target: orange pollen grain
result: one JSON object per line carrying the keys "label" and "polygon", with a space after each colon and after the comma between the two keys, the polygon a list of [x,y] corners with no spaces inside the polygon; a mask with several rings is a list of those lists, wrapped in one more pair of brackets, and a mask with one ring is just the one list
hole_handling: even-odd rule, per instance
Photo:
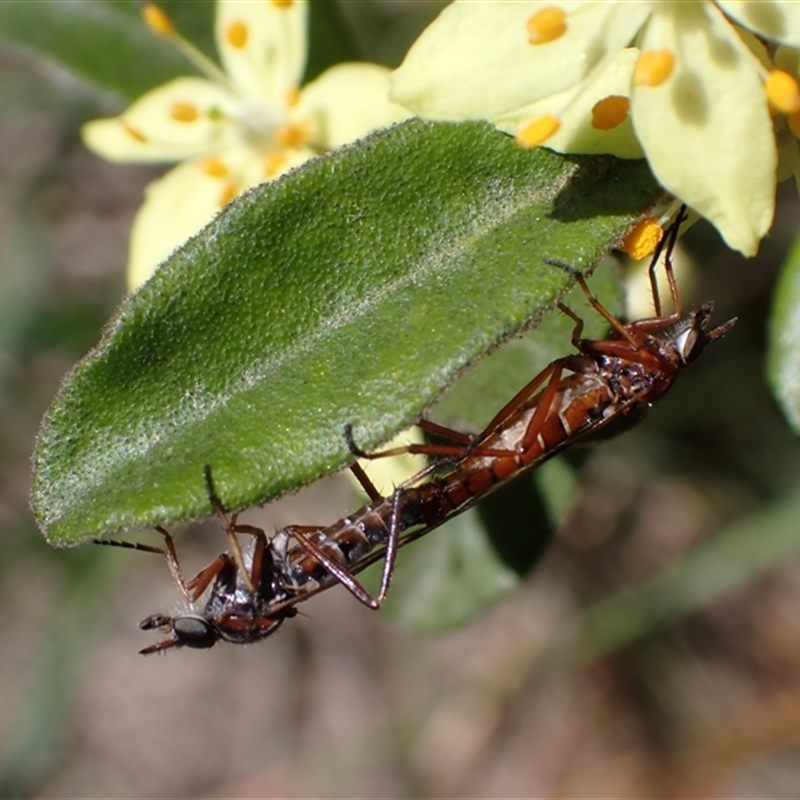
{"label": "orange pollen grain", "polygon": [[675,64],[675,55],[667,49],[644,51],[640,55],[633,74],[633,82],[635,86],[656,87],[664,83],[672,74]]}
{"label": "orange pollen grain", "polygon": [[163,36],[170,36],[175,33],[175,29],[171,20],[160,7],[153,3],[146,3],[141,10],[141,15],[144,21],[152,31]]}
{"label": "orange pollen grain", "polygon": [[545,115],[531,122],[527,125],[517,134],[516,139],[517,144],[523,147],[535,147],[541,144],[551,137],[559,129],[560,125],[559,119],[551,115]]}
{"label": "orange pollen grain", "polygon": [[800,112],[797,112],[788,116],[788,123],[789,127],[792,132],[796,137],[800,138]]}
{"label": "orange pollen grain", "polygon": [[526,22],[529,43],[533,45],[544,44],[556,40],[565,34],[567,30],[566,13],[560,8],[554,6],[544,8],[533,14]]}
{"label": "orange pollen grain", "polygon": [[227,166],[218,158],[211,156],[202,160],[199,165],[201,170],[207,175],[214,178],[226,178],[230,172]]}
{"label": "orange pollen grain", "polygon": [[610,130],[615,128],[623,122],[628,116],[630,106],[630,102],[627,97],[618,95],[610,95],[596,103],[592,108],[592,127],[597,130]]}
{"label": "orange pollen grain", "polygon": [[271,0],[272,4],[277,7],[283,9],[287,9],[291,7],[293,3],[293,0]]}
{"label": "orange pollen grain", "polygon": [[791,115],[800,112],[800,87],[797,80],[790,74],[782,70],[771,70],[765,82],[765,91],[770,104],[780,113]]}
{"label": "orange pollen grain", "polygon": [[275,139],[277,143],[283,147],[292,149],[297,148],[304,144],[307,140],[309,135],[307,125],[288,123],[278,127],[275,133]]}
{"label": "orange pollen grain", "polygon": [[184,123],[191,123],[196,121],[199,117],[199,113],[196,107],[190,103],[180,102],[175,102],[170,109],[170,115],[173,120]]}
{"label": "orange pollen grain", "polygon": [[623,241],[621,249],[629,254],[634,260],[640,260],[652,254],[662,239],[664,234],[663,229],[656,218],[648,217],[639,221],[632,230],[628,233]]}
{"label": "orange pollen grain", "polygon": [[285,97],[286,104],[290,109],[296,106],[300,100],[301,94],[299,87],[293,86],[286,90]]}
{"label": "orange pollen grain", "polygon": [[217,201],[219,207],[221,208],[237,196],[237,190],[235,186],[231,184],[227,184],[220,194]]}
{"label": "orange pollen grain", "polygon": [[229,25],[225,32],[225,37],[229,44],[236,49],[243,49],[247,43],[249,35],[248,29],[244,22],[237,20]]}
{"label": "orange pollen grain", "polygon": [[137,128],[128,121],[123,119],[121,123],[127,134],[137,141],[144,144],[148,142],[147,137]]}
{"label": "orange pollen grain", "polygon": [[268,152],[264,155],[263,162],[263,167],[265,178],[272,178],[277,175],[286,162],[286,157],[281,152]]}

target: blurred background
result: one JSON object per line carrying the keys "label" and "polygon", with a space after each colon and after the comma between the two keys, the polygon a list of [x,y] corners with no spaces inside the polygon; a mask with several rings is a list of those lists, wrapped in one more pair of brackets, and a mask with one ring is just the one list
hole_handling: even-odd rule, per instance
{"label": "blurred background", "polygon": [[[275,637],[259,645],[143,658],[136,651],[152,641],[136,624],[150,613],[175,609],[180,597],[160,557],[92,547],[55,551],[43,541],[28,509],[30,463],[37,427],[63,376],[94,343],[124,293],[128,233],[145,185],[164,170],[107,164],[85,150],[77,134],[82,121],[121,110],[122,102],[79,81],[34,51],[6,42],[0,48],[0,652],[0,795],[5,797],[612,796],[795,796],[800,779],[800,451],[765,382],[766,329],[775,279],[797,230],[798,204],[795,188],[784,184],[773,231],[752,261],[729,252],[709,227],[697,224],[683,240],[693,268],[687,302],[716,298],[718,321],[738,314],[739,325],[680,378],[674,390],[638,428],[596,448],[576,450],[536,479],[571,484],[567,500],[550,510],[554,538],[534,569],[482,613],[456,629],[424,634],[426,612],[435,619],[443,588],[419,587],[414,631],[393,615],[370,612],[339,588],[314,599]],[[367,1],[327,4],[361,58],[393,66],[442,3]],[[268,531],[289,523],[327,524],[355,506],[354,490],[342,476],[335,476],[247,516]],[[531,481],[498,496],[481,513],[484,520],[541,543],[541,517],[524,513]],[[186,574],[192,574],[216,556],[223,544],[214,524],[194,524],[178,540]],[[408,575],[454,533],[443,529],[400,553]]]}

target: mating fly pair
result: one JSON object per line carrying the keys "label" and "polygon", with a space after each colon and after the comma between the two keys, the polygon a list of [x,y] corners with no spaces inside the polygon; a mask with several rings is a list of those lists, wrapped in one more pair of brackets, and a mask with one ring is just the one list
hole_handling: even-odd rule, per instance
{"label": "mating fly pair", "polygon": [[[707,344],[723,336],[735,324],[735,318],[707,331],[714,303],[704,303],[683,318],[671,257],[684,215],[683,208],[653,258],[649,273],[655,316],[627,323],[620,322],[593,296],[580,271],[559,262],[549,262],[569,272],[585,293],[591,305],[612,326],[609,338],[602,340],[581,339],[583,322],[564,304],[557,307],[575,322],[571,340],[577,352],[552,361],[510,400],[478,435],[470,436],[422,419],[420,427],[454,444],[415,444],[371,454],[358,449],[349,425],[344,432],[354,457],[377,458],[406,453],[430,455],[436,461],[383,497],[356,462],[350,467],[370,498],[370,503],[328,527],[286,526],[269,538],[261,528],[239,524],[237,513],[228,518],[212,484],[210,468],[205,467],[209,498],[222,522],[231,547],[188,582],[183,579],[171,534],[158,525],[167,548],[130,543],[96,540],[100,543],[162,553],[178,586],[192,607],[210,587],[205,606],[175,615],[155,614],[140,623],[144,630],[158,629],[168,637],[140,651],[146,655],[175,647],[209,648],[219,640],[245,644],[265,638],[296,613],[296,605],[334,584],[342,584],[363,604],[377,609],[386,597],[399,548],[431,531],[497,489],[577,441],[582,440],[634,412],[644,410],[666,393],[683,367],[696,360]],[[383,560],[380,590],[373,598],[355,577],[362,569]],[[675,311],[663,313],[655,273],[665,244],[664,266]],[[243,533],[253,536],[253,546],[245,558],[237,536]]]}

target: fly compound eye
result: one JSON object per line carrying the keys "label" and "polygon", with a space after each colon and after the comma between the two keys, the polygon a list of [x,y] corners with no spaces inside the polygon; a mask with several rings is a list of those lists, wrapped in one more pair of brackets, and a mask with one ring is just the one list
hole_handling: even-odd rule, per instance
{"label": "fly compound eye", "polygon": [[684,364],[689,364],[698,358],[705,346],[707,340],[703,331],[694,326],[688,328],[677,337],[675,341],[681,359]]}
{"label": "fly compound eye", "polygon": [[219,637],[212,625],[204,617],[189,615],[174,618],[172,631],[178,646],[184,646],[197,649],[206,649],[212,647]]}

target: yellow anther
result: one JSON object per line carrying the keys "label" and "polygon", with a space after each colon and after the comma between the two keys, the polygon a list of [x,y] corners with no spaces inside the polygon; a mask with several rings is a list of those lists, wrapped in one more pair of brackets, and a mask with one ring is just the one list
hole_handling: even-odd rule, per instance
{"label": "yellow anther", "polygon": [[800,87],[797,80],[790,74],[782,70],[771,70],[765,82],[765,91],[769,102],[778,112],[789,115],[795,114],[800,111]]}
{"label": "yellow anther", "polygon": [[561,37],[567,31],[566,14],[562,9],[554,6],[544,8],[538,11],[529,18],[526,24],[529,43],[535,45],[548,43]]}
{"label": "yellow anther", "polygon": [[663,237],[664,231],[656,218],[648,217],[639,221],[635,226],[626,236],[620,248],[636,260],[641,260],[653,253]]}
{"label": "yellow anther", "polygon": [[237,193],[238,193],[236,187],[232,184],[227,184],[220,194],[217,201],[218,205],[220,208],[224,206],[236,197]]}
{"label": "yellow anther", "polygon": [[243,49],[247,43],[249,35],[249,31],[245,23],[237,19],[229,25],[225,32],[225,37],[229,44],[236,49]]}
{"label": "yellow anther", "polygon": [[224,178],[228,176],[230,172],[227,166],[218,158],[210,155],[209,157],[202,159],[199,165],[201,170],[210,177],[217,178]]}
{"label": "yellow anther", "polygon": [[126,133],[139,142],[144,144],[148,142],[147,137],[137,128],[125,119],[121,119],[121,123]]}
{"label": "yellow anther", "polygon": [[286,9],[292,6],[294,0],[271,0],[272,4],[279,8]]}
{"label": "yellow anther", "polygon": [[610,95],[596,103],[592,108],[592,127],[598,130],[610,130],[621,124],[627,118],[630,106],[630,102],[627,97],[618,95]]}
{"label": "yellow anther", "polygon": [[800,112],[797,112],[788,116],[788,121],[789,127],[792,132],[796,137],[800,138]]}
{"label": "yellow anther", "polygon": [[297,105],[300,99],[301,95],[300,88],[296,86],[293,86],[286,90],[285,94],[285,98],[287,106],[291,108]]}
{"label": "yellow anther", "polygon": [[175,102],[170,109],[170,116],[176,121],[184,123],[188,123],[195,122],[199,117],[199,112],[195,106],[189,103],[183,102]]}
{"label": "yellow anther", "polygon": [[527,125],[517,134],[516,139],[517,144],[523,147],[535,147],[541,144],[551,137],[560,128],[560,123],[559,119],[551,115],[545,115],[533,121]]}
{"label": "yellow anther", "polygon": [[278,144],[286,148],[298,148],[306,142],[309,136],[308,124],[287,123],[278,127],[275,132],[275,139]]}
{"label": "yellow anther", "polygon": [[636,86],[656,87],[662,84],[670,77],[675,65],[675,57],[672,52],[666,49],[645,51],[640,54],[634,71],[633,82]]}
{"label": "yellow anther", "polygon": [[141,10],[141,15],[144,21],[152,31],[163,36],[172,36],[175,32],[175,28],[171,20],[159,6],[153,3],[146,3]]}
{"label": "yellow anther", "polygon": [[263,168],[265,177],[271,179],[277,175],[285,164],[287,159],[283,153],[273,151],[265,153],[263,160]]}

